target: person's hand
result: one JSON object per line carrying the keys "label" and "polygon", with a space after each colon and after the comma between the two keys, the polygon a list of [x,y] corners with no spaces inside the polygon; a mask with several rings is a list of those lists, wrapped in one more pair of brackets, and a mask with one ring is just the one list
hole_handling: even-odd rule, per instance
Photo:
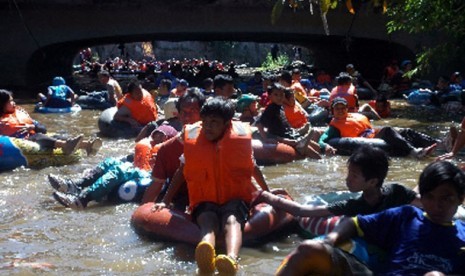
{"label": "person's hand", "polygon": [[258,190],[254,192],[253,192],[252,196],[252,200],[251,201],[250,206],[253,206],[258,205],[258,204],[263,202],[263,196],[261,195],[267,191],[262,190]]}
{"label": "person's hand", "polygon": [[282,188],[275,188],[277,189],[272,189],[270,192],[276,195],[286,195],[286,196],[290,194],[284,189]]}
{"label": "person's hand", "polygon": [[435,160],[436,161],[440,161],[450,159],[454,157],[454,154],[451,152],[447,152],[449,153],[446,153],[437,157]]}
{"label": "person's hand", "polygon": [[35,129],[35,126],[33,125],[23,125],[25,126],[20,126],[16,132],[18,134],[22,136],[27,134],[31,131]]}
{"label": "person's hand", "polygon": [[156,203],[152,206],[151,210],[152,212],[156,212],[160,211],[165,208],[168,208],[166,204],[162,202],[160,203]]}
{"label": "person's hand", "polygon": [[326,155],[335,155],[337,151],[336,149],[329,145],[326,145],[325,152]]}

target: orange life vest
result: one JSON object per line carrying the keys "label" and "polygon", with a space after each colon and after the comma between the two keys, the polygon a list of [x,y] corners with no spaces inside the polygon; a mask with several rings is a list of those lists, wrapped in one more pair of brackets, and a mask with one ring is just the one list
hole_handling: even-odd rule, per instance
{"label": "orange life vest", "polygon": [[[28,113],[22,108],[17,106],[14,113],[8,114],[4,114],[0,119],[0,134],[7,136],[12,136],[16,137],[17,132],[19,129],[28,125],[33,125],[34,123],[32,119]],[[30,130],[28,134],[24,137],[23,135],[21,138],[26,138],[30,135],[33,135],[36,131]]]}
{"label": "orange life vest", "polygon": [[391,113],[391,108],[389,100],[387,103],[387,107],[383,110],[379,110],[376,106],[376,100],[371,100],[369,103],[369,104],[378,114],[381,118],[385,118],[389,117]]}
{"label": "orange life vest", "polygon": [[117,104],[118,108],[122,106],[126,106],[129,110],[131,114],[131,117],[141,124],[145,125],[152,121],[156,120],[158,115],[157,108],[153,98],[149,92],[143,90],[143,96],[141,101],[135,101],[128,92]]}
{"label": "orange life vest", "polygon": [[307,113],[303,110],[300,104],[296,103],[294,106],[284,105],[283,104],[285,115],[288,121],[292,128],[300,128],[304,126],[308,121],[307,117]]}
{"label": "orange life vest", "polygon": [[186,125],[184,129],[184,154],[185,158],[184,175],[187,183],[190,206],[191,210],[200,203],[205,202],[211,202],[219,204],[223,204],[234,199],[240,199],[248,203],[252,201],[252,194],[257,190],[251,180],[254,169],[254,162],[252,156],[253,152],[252,147],[250,126],[242,122],[233,121],[231,127],[227,129],[222,138],[216,142],[211,142],[206,139],[200,122],[192,125]]}
{"label": "orange life vest", "polygon": [[361,114],[357,113],[349,113],[346,119],[339,120],[334,118],[331,120],[330,125],[336,128],[340,131],[341,137],[357,137],[374,138],[375,132],[370,122],[367,117]]}
{"label": "orange life vest", "polygon": [[332,89],[330,96],[330,101],[331,103],[333,99],[337,97],[341,97],[345,99],[346,99],[349,113],[350,112],[357,112],[358,106],[358,100],[356,94],[356,89],[354,85],[350,83],[350,85],[337,86]]}
{"label": "orange life vest", "polygon": [[307,93],[307,92],[303,86],[301,85],[299,81],[293,81],[292,86],[291,84],[291,89],[293,89],[295,98],[300,104],[302,104],[308,100]]}
{"label": "orange life vest", "polygon": [[152,147],[150,138],[145,138],[136,143],[135,147],[134,162],[134,166],[139,168],[143,170],[149,171],[152,170],[153,165],[151,162],[151,157],[158,152],[159,149],[163,143],[161,143],[157,144]]}

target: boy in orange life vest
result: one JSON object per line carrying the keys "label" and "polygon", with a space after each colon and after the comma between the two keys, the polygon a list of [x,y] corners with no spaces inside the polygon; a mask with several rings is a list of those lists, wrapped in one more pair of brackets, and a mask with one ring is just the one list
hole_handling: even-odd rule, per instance
{"label": "boy in orange life vest", "polygon": [[[205,103],[200,112],[202,121],[203,122],[185,126],[183,135],[185,164],[181,164],[180,168],[187,183],[190,207],[194,221],[199,225],[202,237],[202,241],[197,245],[195,255],[197,264],[201,273],[213,273],[217,269],[220,273],[234,274],[238,269],[237,257],[242,243],[242,228],[247,219],[249,207],[253,194],[257,189],[252,182],[252,176],[263,190],[269,190],[264,178],[254,161],[251,140],[251,133],[249,125],[242,122],[232,121],[234,114],[234,103],[221,97],[217,97]],[[219,230],[225,233],[226,255],[219,255],[215,257],[215,242]],[[158,205],[158,209],[169,204],[172,196],[176,190],[176,184],[172,184],[162,202]]]}
{"label": "boy in orange life vest", "polygon": [[385,141],[390,147],[391,151],[394,155],[403,156],[409,155],[416,158],[420,159],[432,153],[436,147],[436,143],[424,148],[417,148],[392,127],[384,127],[375,132],[370,122],[366,116],[358,113],[348,113],[348,103],[344,98],[338,97],[333,100],[331,105],[333,117],[328,128],[321,136],[319,140],[320,149],[327,154],[336,154],[336,149],[326,143],[333,138],[350,137],[379,138]]}
{"label": "boy in orange life vest", "polygon": [[135,79],[128,84],[127,92],[122,99],[118,101],[117,105],[118,109],[114,116],[114,120],[128,123],[134,128],[140,128],[152,121],[156,121],[158,114],[157,107],[151,94],[147,90],[143,89],[139,81]]}

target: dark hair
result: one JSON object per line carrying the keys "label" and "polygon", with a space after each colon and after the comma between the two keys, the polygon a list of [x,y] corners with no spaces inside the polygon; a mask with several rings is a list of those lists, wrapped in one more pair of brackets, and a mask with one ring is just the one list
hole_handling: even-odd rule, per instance
{"label": "dark hair", "polygon": [[215,76],[213,84],[214,84],[214,88],[220,88],[220,89],[224,87],[225,85],[229,84],[233,84],[233,78],[229,75],[224,74],[220,74]]}
{"label": "dark hair", "polygon": [[459,168],[453,164],[447,161],[438,161],[430,164],[423,170],[419,177],[419,187],[420,195],[422,196],[430,192],[439,186],[445,184],[451,184],[457,192],[459,197],[465,195],[465,173]]}
{"label": "dark hair", "polygon": [[159,86],[162,87],[160,86],[164,86],[169,90],[170,90],[172,83],[173,82],[169,79],[162,79],[160,82]]}
{"label": "dark hair", "polygon": [[298,68],[294,68],[292,71],[292,75],[297,74],[301,74],[300,70]]}
{"label": "dark hair", "polygon": [[4,89],[0,89],[0,116],[3,116],[4,114],[4,109],[6,104],[10,101],[10,97],[13,97],[13,93],[10,91]]}
{"label": "dark hair", "polygon": [[277,76],[274,74],[266,74],[262,76],[263,80],[268,80],[272,82],[276,82],[277,80]]}
{"label": "dark hair", "polygon": [[132,80],[128,83],[127,87],[127,91],[128,93],[133,92],[136,88],[140,86],[142,84],[138,81],[140,80],[134,79],[130,79]]}
{"label": "dark hair", "polygon": [[200,114],[201,117],[210,116],[217,116],[223,118],[224,122],[230,121],[233,117],[235,113],[235,103],[223,97],[214,97],[208,101],[203,105],[201,109]]}
{"label": "dark hair", "polygon": [[267,89],[267,93],[270,95],[272,91],[276,89],[277,90],[283,90],[283,91],[287,88],[285,87],[279,83],[278,82],[274,82],[274,83],[268,86]]}
{"label": "dark hair", "polygon": [[109,72],[105,70],[102,70],[98,72],[97,75],[100,76],[110,77],[110,73]]}
{"label": "dark hair", "polygon": [[290,72],[288,71],[282,71],[280,75],[279,79],[284,81],[290,84],[292,84],[292,76]]}
{"label": "dark hair", "polygon": [[352,82],[352,77],[346,72],[340,72],[339,76],[337,78],[336,76],[337,84],[338,85],[342,85],[347,84],[351,82]]}
{"label": "dark hair", "polygon": [[382,103],[386,103],[388,102],[387,98],[385,94],[378,94],[376,97],[376,102]]}
{"label": "dark hair", "polygon": [[288,99],[294,94],[294,90],[292,88],[288,87],[287,86],[284,90],[285,98]]}
{"label": "dark hair", "polygon": [[356,149],[349,158],[347,162],[349,164],[355,165],[359,167],[363,175],[366,180],[377,178],[378,182],[377,186],[381,187],[387,175],[388,170],[389,166],[389,158],[387,154],[381,149],[368,145],[364,145]]}
{"label": "dark hair", "polygon": [[206,99],[203,93],[196,87],[190,87],[192,88],[188,88],[186,92],[180,97],[176,103],[176,108],[179,112],[181,109],[181,105],[188,102],[192,102],[196,101],[201,109],[201,107],[202,107],[205,102]]}
{"label": "dark hair", "polygon": [[211,78],[205,78],[202,82],[202,87],[205,88],[207,86],[209,86],[213,84],[213,79]]}

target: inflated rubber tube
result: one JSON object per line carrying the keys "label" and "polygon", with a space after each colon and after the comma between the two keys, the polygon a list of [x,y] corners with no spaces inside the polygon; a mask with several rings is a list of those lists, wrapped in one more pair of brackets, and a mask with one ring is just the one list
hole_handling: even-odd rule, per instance
{"label": "inflated rubber tube", "polygon": [[356,89],[358,98],[360,100],[371,100],[375,98],[375,93],[369,89],[361,87],[357,87]]}
{"label": "inflated rubber tube", "polygon": [[13,170],[15,168],[23,166],[35,169],[39,169],[50,166],[57,166],[70,164],[78,162],[81,157],[80,150],[73,154],[69,155],[64,155],[60,149],[50,150],[41,149],[38,143],[18,138],[13,138],[6,136],[0,136],[0,172]]}
{"label": "inflated rubber tube", "polygon": [[83,95],[79,96],[75,103],[79,104],[82,108],[83,109],[89,109],[104,110],[113,106],[112,105],[111,103],[107,101],[106,96],[107,98],[107,92],[105,91],[95,91],[87,94],[88,95]]}
{"label": "inflated rubber tube", "polygon": [[35,112],[40,113],[72,113],[77,112],[82,110],[81,106],[77,104],[74,105],[70,107],[65,107],[61,108],[55,107],[47,107],[43,106],[40,104],[36,104],[34,110]]}
{"label": "inflated rubber tube", "polygon": [[329,124],[330,118],[329,116],[330,114],[328,110],[322,107],[318,106],[314,108],[310,114],[309,113],[308,119],[312,126],[325,126]]}
{"label": "inflated rubber tube", "polygon": [[[328,217],[302,217],[298,219],[299,225],[308,237],[313,237],[327,234],[333,230],[339,223],[344,216],[330,216]],[[337,192],[333,192],[317,195],[310,195],[305,197],[305,201],[304,205],[313,206],[325,206],[329,203],[356,198],[356,197],[360,196],[360,193],[352,193],[348,191],[341,191]]]}
{"label": "inflated rubber tube", "polygon": [[328,140],[328,144],[335,148],[337,150],[336,154],[341,155],[350,155],[359,147],[363,145],[370,145],[374,147],[380,148],[390,154],[390,147],[384,140],[377,138],[370,138],[356,137],[354,138],[335,138]]}
{"label": "inflated rubber tube", "polygon": [[254,156],[256,160],[258,165],[271,165],[287,163],[304,158],[303,156],[296,152],[294,148],[288,145],[281,143],[264,143],[261,141],[253,138],[252,143]]}
{"label": "inflated rubber tube", "polygon": [[130,124],[125,122],[120,122],[112,120],[114,116],[117,111],[117,107],[112,107],[103,111],[100,116],[98,120],[98,126],[101,136],[105,137],[114,138],[131,138],[136,137],[140,130],[141,129],[132,128]]}
{"label": "inflated rubber tube", "polygon": [[[136,209],[131,218],[131,224],[137,233],[157,240],[181,242],[196,245],[201,239],[200,230],[196,224],[192,222],[190,216],[180,211],[168,209],[163,209],[154,213],[151,209],[155,203],[146,203]],[[246,223],[243,232],[243,242],[246,244],[252,244],[264,239],[268,236],[290,225],[294,222],[294,217],[283,211],[279,211],[264,203],[261,203],[251,208],[249,220]],[[289,195],[282,195],[286,198],[290,199]],[[218,242],[221,243],[221,237],[218,237]]]}
{"label": "inflated rubber tube", "polygon": [[431,104],[432,94],[432,92],[428,90],[426,90],[416,89],[409,94],[407,98],[407,102],[412,105],[427,105]]}

